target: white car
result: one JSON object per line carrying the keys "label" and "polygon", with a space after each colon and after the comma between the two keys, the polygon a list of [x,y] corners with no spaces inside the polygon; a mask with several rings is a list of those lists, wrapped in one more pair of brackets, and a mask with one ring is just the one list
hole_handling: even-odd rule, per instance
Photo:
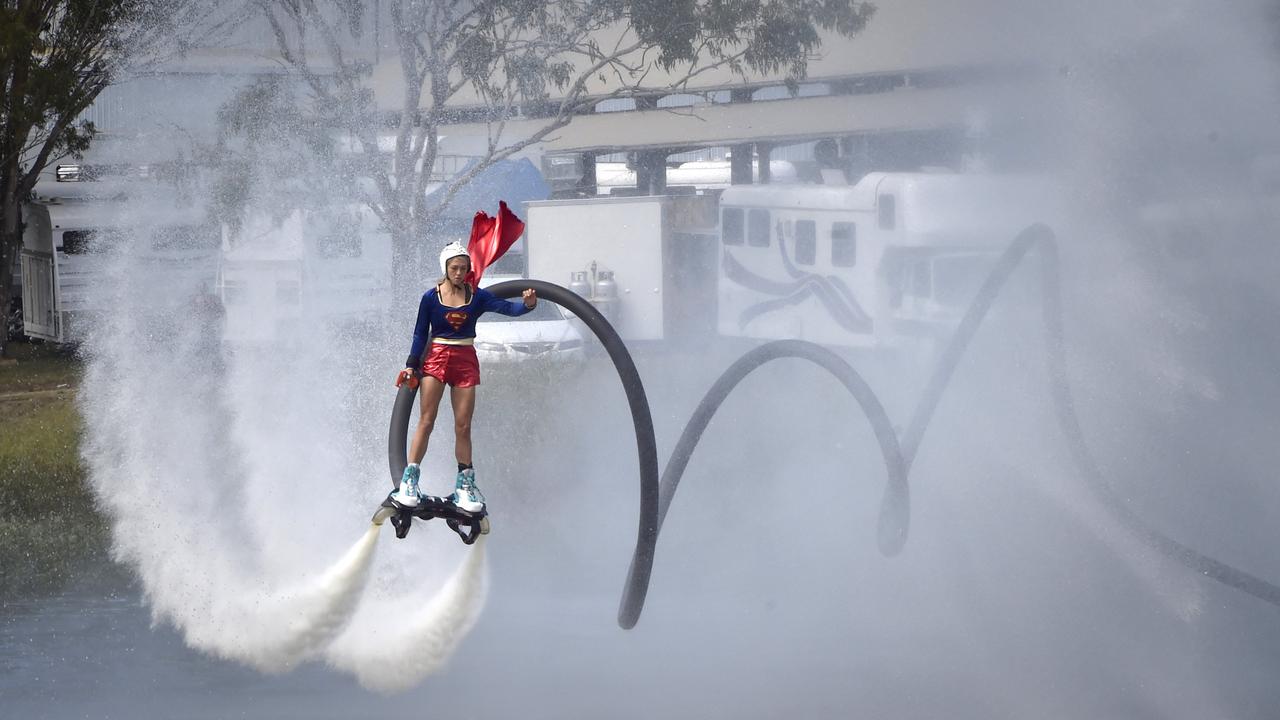
{"label": "white car", "polygon": [[584,358],[584,347],[582,335],[570,322],[569,317],[557,304],[541,299],[534,310],[519,317],[511,317],[496,313],[484,313],[477,322],[474,346],[481,364],[550,363],[568,365],[579,364]]}

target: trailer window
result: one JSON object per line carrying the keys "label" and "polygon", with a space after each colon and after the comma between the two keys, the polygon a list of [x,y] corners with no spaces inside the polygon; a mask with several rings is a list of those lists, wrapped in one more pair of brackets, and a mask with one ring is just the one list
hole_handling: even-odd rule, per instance
{"label": "trailer window", "polygon": [[221,244],[221,238],[220,231],[217,226],[210,224],[198,226],[168,226],[157,229],[152,235],[152,246],[154,250],[176,251],[217,250]]}
{"label": "trailer window", "polygon": [[760,209],[750,209],[748,213],[747,244],[753,247],[768,247],[770,243],[770,214],[768,210]]}
{"label": "trailer window", "polygon": [[851,267],[855,265],[857,257],[856,244],[856,224],[847,222],[834,222],[831,228],[831,262],[834,267]]}
{"label": "trailer window", "polygon": [[120,243],[122,236],[119,232],[98,230],[72,230],[63,232],[60,246],[56,248],[69,255],[78,255],[105,252],[111,249]]}
{"label": "trailer window", "polygon": [[881,194],[878,199],[878,225],[880,229],[887,230],[891,230],[895,229],[896,215],[896,203],[895,196],[891,194]]}
{"label": "trailer window", "polygon": [[935,299],[938,303],[955,307],[962,307],[968,303],[982,284],[990,270],[991,258],[980,255],[961,255],[934,259],[932,276],[934,281]]}
{"label": "trailer window", "polygon": [[722,242],[726,245],[742,245],[744,238],[743,210],[736,208],[725,208],[722,212]]}
{"label": "trailer window", "polygon": [[808,220],[800,220],[795,223],[795,259],[797,264],[804,265],[814,265],[816,261],[816,226],[814,221]]}
{"label": "trailer window", "polygon": [[67,231],[62,234],[62,244],[60,249],[65,253],[71,255],[77,255],[90,253],[94,243],[94,231],[82,230],[84,231]]}

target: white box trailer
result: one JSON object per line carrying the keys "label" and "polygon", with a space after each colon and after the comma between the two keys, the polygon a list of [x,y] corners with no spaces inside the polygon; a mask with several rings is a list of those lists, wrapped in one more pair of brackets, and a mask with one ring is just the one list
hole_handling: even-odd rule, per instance
{"label": "white box trailer", "polygon": [[129,186],[91,183],[55,184],[39,184],[35,198],[22,207],[25,226],[20,256],[24,333],[30,337],[68,344],[82,339],[82,323],[93,311],[89,298],[90,285],[99,278],[111,253],[128,248],[130,261],[154,266],[154,271],[191,287],[212,286],[219,243],[218,227],[205,222],[196,210],[159,197],[152,186],[145,189],[146,200],[127,201]]}
{"label": "white box trailer", "polygon": [[734,186],[720,196],[719,333],[724,336],[761,339],[797,338],[831,346],[864,347],[891,346],[906,338],[936,335],[953,327],[997,257],[1021,230],[1035,222],[1057,223],[1057,197],[1049,181],[1036,177],[929,173],[871,173],[853,186],[797,185]]}
{"label": "white box trailer", "polygon": [[295,210],[279,220],[264,216],[251,217],[236,233],[224,227],[222,253],[218,267],[217,289],[226,311],[225,338],[232,343],[271,343],[293,325],[304,320],[323,322],[375,322],[390,308],[392,293],[392,247],[389,233],[367,207],[351,206],[326,211]]}
{"label": "white box trailer", "polygon": [[593,300],[612,322],[622,338],[631,341],[674,340],[712,331],[715,314],[715,197],[690,195],[556,200],[527,203],[526,251],[529,277],[565,285]]}

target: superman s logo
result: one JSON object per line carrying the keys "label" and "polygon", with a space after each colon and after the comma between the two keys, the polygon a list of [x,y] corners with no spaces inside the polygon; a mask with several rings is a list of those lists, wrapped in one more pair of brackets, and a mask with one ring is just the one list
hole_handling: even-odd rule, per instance
{"label": "superman s logo", "polygon": [[454,310],[455,311],[450,311],[445,314],[445,319],[455,331],[460,329],[465,324],[469,317],[468,313],[464,311]]}

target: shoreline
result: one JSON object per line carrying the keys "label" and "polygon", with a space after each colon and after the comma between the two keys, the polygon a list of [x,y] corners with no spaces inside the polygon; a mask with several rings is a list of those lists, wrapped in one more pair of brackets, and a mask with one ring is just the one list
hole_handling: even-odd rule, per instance
{"label": "shoreline", "polygon": [[59,592],[88,564],[107,561],[109,526],[84,481],[84,470],[80,462],[81,419],[75,404],[81,370],[80,359],[60,348],[10,340],[8,362],[0,364],[0,484],[0,564],[5,571],[0,582],[0,600]]}

